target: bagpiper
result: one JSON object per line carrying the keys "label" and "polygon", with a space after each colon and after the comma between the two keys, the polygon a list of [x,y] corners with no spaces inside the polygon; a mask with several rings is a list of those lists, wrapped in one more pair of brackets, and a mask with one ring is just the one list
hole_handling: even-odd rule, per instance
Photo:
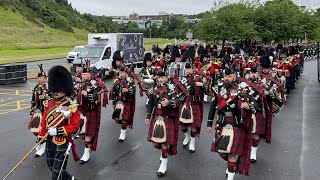
{"label": "bagpiper", "polygon": [[148,141],[152,143],[155,148],[161,150],[161,154],[160,159],[161,163],[157,173],[159,177],[166,175],[167,169],[168,155],[174,156],[173,155],[177,154],[177,145],[179,128],[179,124],[177,119],[177,115],[179,110],[180,101],[177,95],[175,85],[169,83],[168,78],[164,72],[159,71],[157,75],[157,85],[150,90],[149,100],[145,122],[146,124],[150,123],[148,135]]}
{"label": "bagpiper", "polygon": [[[154,79],[155,69],[157,69],[153,66],[152,65],[152,57],[151,53],[146,53],[144,58],[143,67],[140,72],[139,74],[142,78],[143,79],[142,82],[143,83],[142,85],[143,89],[147,95],[148,97],[149,90],[153,87],[155,83]],[[147,100],[146,105],[147,105],[149,100]]]}
{"label": "bagpiper", "polygon": [[[38,83],[33,89],[32,93],[31,109],[30,116],[31,114],[31,119],[29,125],[29,129],[33,134],[37,136],[38,134],[42,119],[42,115],[44,111],[44,107],[43,102],[46,100],[48,91],[47,88],[47,83],[46,85],[47,78],[46,74],[43,69],[42,64],[39,65],[40,71],[38,74]],[[44,142],[36,148],[36,152],[35,157],[39,157],[43,155],[45,152],[46,142]]]}
{"label": "bagpiper", "polygon": [[113,56],[112,67],[110,70],[110,75],[112,78],[113,79],[117,78],[119,70],[120,67],[124,66],[123,61],[123,56],[122,52],[118,50],[119,51],[114,52]]}
{"label": "bagpiper", "polygon": [[69,71],[65,67],[61,66],[54,66],[49,70],[48,79],[49,90],[52,94],[53,99],[49,99],[44,102],[44,106],[43,119],[40,130],[38,136],[38,142],[44,137],[47,132],[49,135],[46,140],[46,150],[48,167],[52,174],[52,179],[71,180],[76,179],[66,170],[68,159],[68,152],[67,152],[70,147],[69,145],[72,145],[72,152],[75,160],[78,160],[78,156],[76,154],[75,147],[73,143],[72,134],[76,133],[80,125],[80,113],[75,103],[68,98],[73,95],[73,86],[72,77]]}
{"label": "bagpiper", "polygon": [[228,167],[226,171],[228,180],[232,180],[237,172],[245,175],[249,175],[250,169],[251,134],[251,122],[252,110],[247,100],[246,94],[242,89],[239,93],[239,88],[246,88],[239,86],[235,83],[236,79],[236,75],[232,68],[226,68],[224,74],[224,79],[223,84],[219,84],[217,92],[214,92],[214,98],[211,104],[207,124],[207,132],[210,134],[212,130],[213,121],[216,120],[215,127],[215,134],[211,149],[212,152],[217,152],[222,158],[228,162]]}
{"label": "bagpiper", "polygon": [[114,111],[112,115],[112,119],[114,119],[116,123],[121,124],[120,136],[119,137],[119,142],[123,142],[125,140],[126,136],[126,130],[128,126],[131,128],[133,127],[133,123],[135,110],[135,105],[136,101],[135,96],[136,89],[135,82],[133,78],[129,76],[129,69],[125,67],[121,67],[119,70],[118,78],[115,79],[112,86],[110,93],[111,100],[113,100],[113,103]]}
{"label": "bagpiper", "polygon": [[[208,84],[209,80],[207,80],[207,75],[200,73],[196,74],[191,63],[193,61],[190,59],[188,59],[185,68],[185,76],[179,78],[180,83],[182,84],[187,91],[188,97],[181,92],[179,96],[181,101],[184,103],[180,105],[180,109],[179,118],[181,130],[184,134],[185,138],[183,142],[183,146],[186,147],[189,143],[189,151],[193,153],[195,152],[195,138],[200,135],[201,130],[201,126],[203,118],[203,97],[205,92],[209,90]],[[191,133],[187,131],[190,126]]]}
{"label": "bagpiper", "polygon": [[84,164],[89,161],[90,157],[90,151],[96,151],[98,142],[98,138],[99,134],[101,117],[101,109],[104,103],[102,97],[107,95],[100,81],[96,80],[95,75],[91,73],[90,64],[89,62],[86,62],[86,65],[83,70],[82,77],[81,91],[78,97],[79,109],[86,118],[85,134],[84,139],[85,146],[84,153],[81,159],[80,164]]}
{"label": "bagpiper", "polygon": [[[244,81],[250,86],[251,93],[250,91],[251,97],[250,102],[254,107],[256,112],[252,115],[252,142],[251,153],[250,157],[251,163],[255,163],[257,158],[257,151],[260,139],[266,139],[266,142],[269,143],[271,142],[271,133],[272,121],[269,120],[271,120],[266,113],[268,113],[268,109],[266,95],[270,94],[269,93],[269,92],[265,90],[265,85],[261,80],[259,73],[256,67],[252,67],[251,70],[248,81]],[[265,67],[265,63],[263,63],[264,68]]]}

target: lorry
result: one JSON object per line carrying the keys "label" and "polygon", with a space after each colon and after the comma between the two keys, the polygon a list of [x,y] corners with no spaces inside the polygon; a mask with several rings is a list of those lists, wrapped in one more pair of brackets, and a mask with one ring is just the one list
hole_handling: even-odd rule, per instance
{"label": "lorry", "polygon": [[89,60],[92,67],[95,67],[100,70],[102,78],[104,78],[110,74],[110,67],[111,69],[113,59],[112,58],[115,51],[120,50],[123,55],[123,61],[125,65],[130,66],[131,64],[135,64],[139,67],[141,67],[143,62],[144,54],[145,49],[144,48],[143,33],[96,33],[92,34],[88,34],[88,45],[85,45],[81,51],[77,59],[72,62],[71,72],[74,72],[76,67],[80,64],[85,64],[85,60]]}

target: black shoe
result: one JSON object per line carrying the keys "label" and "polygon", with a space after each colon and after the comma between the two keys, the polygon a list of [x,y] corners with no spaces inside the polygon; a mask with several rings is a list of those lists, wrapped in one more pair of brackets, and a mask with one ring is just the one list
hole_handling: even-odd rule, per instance
{"label": "black shoe", "polygon": [[35,153],[35,158],[42,157],[40,155],[36,154]]}
{"label": "black shoe", "polygon": [[158,177],[162,177],[167,173],[165,172],[166,173],[159,172],[157,174]]}
{"label": "black shoe", "polygon": [[195,150],[189,150],[189,152],[194,153],[195,153]]}
{"label": "black shoe", "polygon": [[85,164],[90,160],[87,161],[80,160],[80,164]]}
{"label": "black shoe", "polygon": [[250,159],[251,163],[256,163],[256,160],[252,159],[251,160]]}
{"label": "black shoe", "polygon": [[123,139],[119,139],[119,142],[124,142],[124,140]]}

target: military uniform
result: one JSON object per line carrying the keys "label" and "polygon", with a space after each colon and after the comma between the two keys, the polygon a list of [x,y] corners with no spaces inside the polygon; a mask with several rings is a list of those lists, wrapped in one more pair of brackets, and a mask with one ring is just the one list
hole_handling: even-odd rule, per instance
{"label": "military uniform", "polygon": [[[180,119],[180,125],[181,129],[185,136],[183,143],[184,148],[189,144],[189,151],[194,153],[195,149],[195,137],[200,135],[201,130],[201,126],[203,118],[203,99],[204,93],[210,89],[209,84],[210,80],[207,80],[207,76],[193,74],[189,74],[180,78],[179,81],[184,87],[187,91],[187,97],[182,91],[179,96],[182,104],[180,106],[180,111],[179,115]],[[192,68],[192,67],[189,61],[184,68],[188,69]],[[188,127],[192,128],[191,129],[191,137],[188,131]],[[202,83],[202,86],[197,86],[196,83]]]}
{"label": "military uniform", "polygon": [[[123,142],[125,140],[126,136],[126,129],[128,125],[131,129],[133,127],[133,123],[135,110],[135,105],[136,101],[135,96],[136,89],[134,79],[127,74],[127,76],[124,78],[119,77],[114,80],[110,96],[111,96],[111,100],[113,100],[114,111],[112,117],[115,121],[116,122],[122,126],[119,139],[119,142]],[[126,68],[122,68],[121,67],[120,72],[125,71],[126,73]],[[124,88],[128,89],[128,92],[123,92]]]}
{"label": "military uniform", "polygon": [[[162,176],[166,173],[167,169],[168,154],[172,156],[177,154],[177,143],[178,139],[179,125],[177,117],[179,109],[180,101],[177,96],[176,87],[172,84],[168,82],[162,85],[157,85],[150,90],[149,101],[150,99],[147,109],[146,119],[150,119],[150,123],[148,135],[148,141],[153,143],[156,148],[161,149],[162,154],[160,158],[161,162],[160,167],[158,171],[158,176]],[[161,102],[165,97],[170,103],[166,106],[162,106]],[[166,75],[162,72],[158,72],[159,77]]]}
{"label": "military uniform", "polygon": [[[214,99],[211,104],[209,113],[208,118],[207,127],[212,127],[214,118],[216,121],[215,134],[211,149],[212,152],[218,152],[228,163],[228,167],[227,171],[228,180],[233,178],[236,172],[238,172],[245,175],[249,175],[250,169],[251,136],[251,122],[252,113],[251,109],[240,109],[242,98],[238,92],[238,86],[234,84],[228,87],[219,86],[217,92],[214,92]],[[238,161],[235,162],[228,160],[228,156],[233,156],[238,157]],[[225,74],[229,75],[233,73],[233,70],[227,68]]]}
{"label": "military uniform", "polygon": [[[69,143],[73,144],[73,140],[71,136],[77,131],[80,125],[80,113],[75,104],[65,96],[71,96],[73,92],[72,79],[70,72],[62,66],[56,66],[51,68],[49,72],[49,88],[50,92],[54,93],[58,93],[59,97],[54,95],[54,99],[47,100],[44,104],[43,120],[41,126],[38,136],[39,139],[44,138],[47,130],[49,135],[46,141],[46,146],[47,162],[49,169],[52,173],[52,180],[60,179],[67,180],[75,179],[66,170],[68,158],[68,154],[67,150],[69,145]],[[80,160],[76,153],[74,144],[72,146],[72,150],[75,160]]]}

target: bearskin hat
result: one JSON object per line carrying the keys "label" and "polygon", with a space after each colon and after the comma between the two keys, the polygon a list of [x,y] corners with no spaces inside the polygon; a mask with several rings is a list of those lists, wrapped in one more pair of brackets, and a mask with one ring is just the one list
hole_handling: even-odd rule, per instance
{"label": "bearskin hat", "polygon": [[122,61],[123,60],[123,56],[121,55],[121,51],[119,50],[115,52],[114,51],[113,58],[114,62],[115,60],[119,60]]}
{"label": "bearskin hat", "polygon": [[53,67],[49,70],[48,77],[48,81],[49,91],[52,93],[61,92],[65,93],[66,96],[70,96],[74,93],[74,89],[72,77],[70,72],[64,67],[60,65],[58,65]]}
{"label": "bearskin hat", "polygon": [[224,73],[226,75],[234,74],[236,72],[231,68],[225,68]]}
{"label": "bearskin hat", "polygon": [[263,56],[261,59],[260,63],[261,63],[262,68],[270,68],[271,66],[271,62],[268,56]]}
{"label": "bearskin hat", "polygon": [[43,69],[43,65],[41,64],[39,65],[38,65],[40,69],[40,72],[38,73],[38,77],[46,77],[46,74]]}

